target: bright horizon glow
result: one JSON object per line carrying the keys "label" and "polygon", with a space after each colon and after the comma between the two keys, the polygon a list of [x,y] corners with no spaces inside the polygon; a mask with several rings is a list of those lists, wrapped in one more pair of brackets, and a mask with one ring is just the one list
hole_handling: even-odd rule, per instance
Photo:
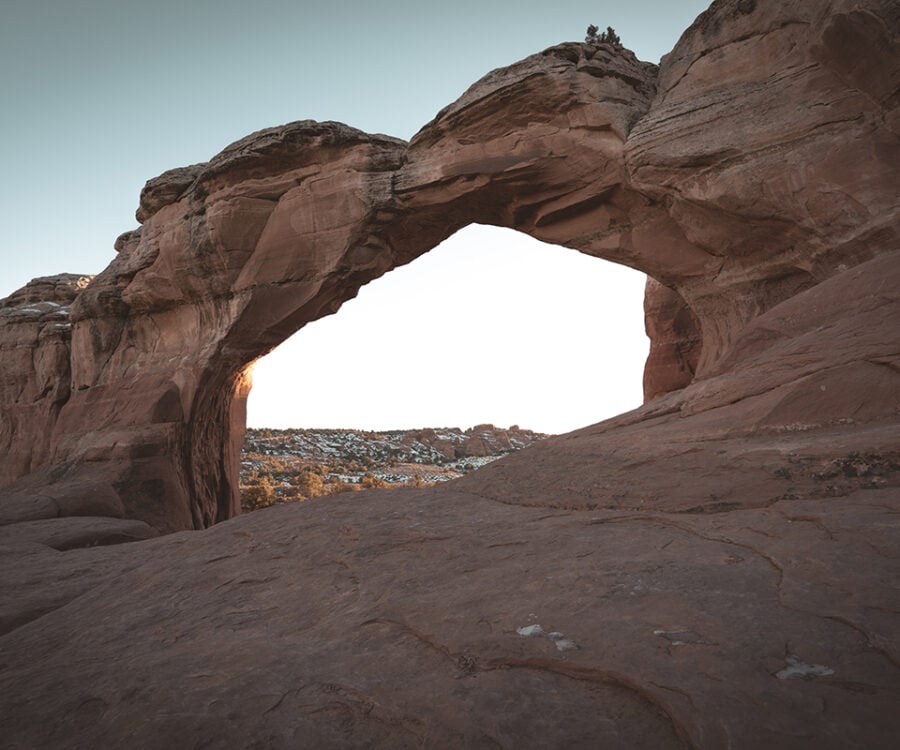
{"label": "bright horizon glow", "polygon": [[345,303],[338,313],[307,325],[266,357],[256,360],[248,406],[248,426],[278,428],[348,428],[376,430],[474,426],[483,422],[506,428],[514,424],[541,432],[562,433],[594,423],[639,406],[642,400],[642,370],[649,343],[643,331],[642,299],[645,276],[637,271],[565,248],[547,244],[512,230],[472,224],[408,265],[395,270],[361,288],[358,297]]}

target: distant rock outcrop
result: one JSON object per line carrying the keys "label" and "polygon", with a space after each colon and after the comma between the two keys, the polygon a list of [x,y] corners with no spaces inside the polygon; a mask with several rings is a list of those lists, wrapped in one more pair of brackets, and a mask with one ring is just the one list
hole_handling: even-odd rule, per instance
{"label": "distant rock outcrop", "polygon": [[[52,429],[58,419],[60,410],[71,396],[70,342],[71,332],[70,308],[78,293],[86,287],[93,277],[70,274],[61,274],[57,276],[38,278],[0,302],[0,416],[0,456],[0,485],[52,462],[51,443]],[[8,518],[11,509],[0,503],[0,518]]]}
{"label": "distant rock outcrop", "polygon": [[[116,259],[71,300],[73,279],[42,280],[0,303],[0,482],[0,737],[12,747],[362,747],[502,747],[889,748],[899,734],[898,522],[900,505],[900,210],[896,203],[900,158],[900,5],[890,0],[715,0],[656,67],[604,45],[563,44],[484,77],[406,143],[332,123],[300,122],[252,134],[203,164],[168,172],[146,184],[137,216],[144,226],[119,238]],[[650,276],[645,307],[651,343],[643,408],[571,434],[547,439],[444,487],[361,493],[264,510],[203,531],[123,544],[162,531],[204,529],[237,513],[237,475],[250,363],[310,320],[335,312],[361,285],[420,255],[471,221],[502,225],[642,270]]]}
{"label": "distant rock outcrop", "polygon": [[383,463],[393,457],[406,462],[433,463],[437,461],[481,457],[495,457],[521,449],[548,435],[517,427],[499,428],[491,424],[481,424],[465,430],[455,427],[376,431],[342,429],[250,430],[245,443],[245,450],[260,452],[283,452],[309,461],[322,462],[336,456],[343,462],[373,461]]}
{"label": "distant rock outcrop", "polygon": [[[347,429],[248,429],[243,446],[241,465],[241,489],[243,510],[251,510],[261,505],[259,497],[265,493],[265,504],[315,497],[365,487],[367,481],[373,485],[407,485],[418,486],[455,479],[507,454],[525,447],[548,436],[514,426],[506,430],[487,423],[464,430],[457,428],[431,428],[407,430],[370,431]],[[311,483],[307,476],[311,471],[323,481]],[[258,486],[267,480],[272,486],[261,491]]]}

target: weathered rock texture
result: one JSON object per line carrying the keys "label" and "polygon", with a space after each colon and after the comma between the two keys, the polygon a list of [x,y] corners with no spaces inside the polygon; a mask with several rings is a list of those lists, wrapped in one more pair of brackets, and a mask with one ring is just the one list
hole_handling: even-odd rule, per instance
{"label": "weathered rock texture", "polygon": [[[0,355],[2,362],[0,369],[0,402],[2,406],[2,419],[0,423],[0,454],[3,458],[0,476],[6,480],[28,474],[33,468],[44,466],[52,461],[51,444],[52,429],[58,418],[60,410],[71,395],[70,345],[71,335],[70,307],[79,292],[86,287],[92,277],[69,274],[35,279],[24,288],[0,301]],[[7,518],[13,510],[8,502],[0,507],[0,518]]]}
{"label": "weathered rock texture", "polygon": [[[695,21],[658,69],[608,47],[564,44],[484,77],[408,143],[330,123],[301,122],[253,134],[204,164],[171,171],[146,184],[137,215],[143,227],[118,239],[119,256],[73,299],[68,317],[39,299],[68,303],[68,279],[27,287],[0,305],[3,473],[0,674],[0,737],[12,746],[232,746],[773,747],[893,747],[900,730],[900,597],[897,592],[900,501],[900,228],[896,195],[900,157],[900,7],[888,0],[719,0]],[[648,273],[647,326],[653,339],[644,382],[649,401],[636,412],[534,446],[438,490],[359,494],[260,512],[204,532],[122,544],[161,531],[207,527],[234,514],[248,364],[309,321],[333,312],[363,284],[414,258],[471,221],[508,226]]]}
{"label": "weathered rock texture", "polygon": [[644,369],[643,385],[645,402],[690,384],[694,378],[702,348],[702,343],[697,320],[691,309],[675,291],[648,276],[646,283],[644,300],[645,330],[650,342],[650,349]]}

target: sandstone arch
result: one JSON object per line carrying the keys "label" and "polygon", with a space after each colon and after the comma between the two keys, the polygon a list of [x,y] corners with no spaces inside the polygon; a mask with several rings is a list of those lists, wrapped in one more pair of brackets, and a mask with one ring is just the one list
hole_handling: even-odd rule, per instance
{"label": "sandstone arch", "polygon": [[[472,135],[528,131],[559,149],[562,137],[534,97],[560,81],[575,107],[605,107],[581,88],[568,45],[521,67],[443,114],[410,145],[332,125],[298,124],[252,137],[207,164],[152,180],[142,202],[142,232],[121,238],[119,258],[96,280],[66,275],[36,281],[0,303],[0,649],[0,714],[8,743],[30,747],[168,747],[192,738],[209,746],[433,746],[794,747],[894,747],[898,733],[897,522],[900,505],[900,228],[896,196],[900,111],[900,6],[890,0],[716,0],[661,63],[657,95],[621,146],[622,180],[594,206],[579,193],[584,143],[611,133],[565,123],[574,150],[503,165]],[[307,317],[326,312],[384,266],[405,261],[455,223],[488,213],[500,224],[517,216],[523,227],[661,268],[646,295],[646,315],[654,346],[646,373],[651,391],[694,374],[692,383],[617,418],[546,440],[441,488],[377,492],[272,508],[199,533],[126,544],[154,533],[141,521],[55,516],[136,514],[165,530],[203,524],[229,508],[219,451],[241,409],[240,363]],[[287,209],[305,190],[331,199],[323,217]],[[277,243],[311,224],[306,267]],[[281,206],[289,214],[263,243],[265,218]],[[602,228],[611,242],[579,236],[576,226]],[[456,140],[468,112],[483,124]],[[600,222],[615,208],[632,224]],[[189,420],[212,415],[207,435]],[[481,158],[486,177],[465,168]],[[284,165],[296,159],[299,185]],[[710,256],[710,269],[686,262]]]}
{"label": "sandstone arch", "polygon": [[[2,444],[11,457],[0,482],[26,475],[24,517],[78,511],[139,517],[164,530],[205,527],[237,512],[236,473],[247,386],[243,368],[307,322],[333,312],[363,284],[413,259],[472,221],[503,226],[637,268],[653,278],[647,297],[648,327],[655,339],[647,369],[647,394],[656,395],[716,372],[746,324],[782,300],[878,253],[897,238],[896,210],[890,199],[897,153],[896,106],[890,87],[864,78],[838,49],[848,34],[863,35],[890,78],[890,25],[874,0],[870,11],[843,12],[842,1],[811,8],[787,3],[760,19],[749,4],[720,3],[716,13],[699,17],[660,69],[610,48],[565,43],[484,77],[422,129],[409,143],[334,123],[298,122],[252,134],[205,163],[169,171],[146,184],[137,215],[143,227],[118,238],[118,257],[72,302],[70,324],[52,322],[46,309],[7,320],[29,348],[28,387],[13,383],[4,390]],[[750,34],[764,37],[768,54],[749,70],[740,41]],[[27,290],[5,306],[21,310]],[[810,104],[798,117],[797,98]]]}

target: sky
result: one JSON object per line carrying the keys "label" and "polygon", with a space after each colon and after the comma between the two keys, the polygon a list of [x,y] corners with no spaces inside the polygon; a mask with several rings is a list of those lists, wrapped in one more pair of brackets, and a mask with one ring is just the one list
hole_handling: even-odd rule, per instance
{"label": "sky", "polygon": [[[36,277],[62,272],[97,273],[112,260],[115,237],[137,226],[134,215],[143,182],[170,168],[205,161],[228,144],[255,130],[300,119],[337,120],[367,131],[408,138],[485,73],[563,41],[582,40],[586,25],[611,26],[640,59],[657,62],[708,3],[704,0],[543,0],[456,0],[453,4],[415,1],[194,0],[4,0],[0,12],[0,158],[4,179],[0,181],[0,298]],[[250,426],[390,428],[514,423],[550,433],[574,429],[639,405],[641,370],[648,346],[642,330],[642,278],[639,274],[504,230],[472,226],[462,230],[433,251],[367,286],[334,316],[309,325],[255,366],[248,416]]]}

